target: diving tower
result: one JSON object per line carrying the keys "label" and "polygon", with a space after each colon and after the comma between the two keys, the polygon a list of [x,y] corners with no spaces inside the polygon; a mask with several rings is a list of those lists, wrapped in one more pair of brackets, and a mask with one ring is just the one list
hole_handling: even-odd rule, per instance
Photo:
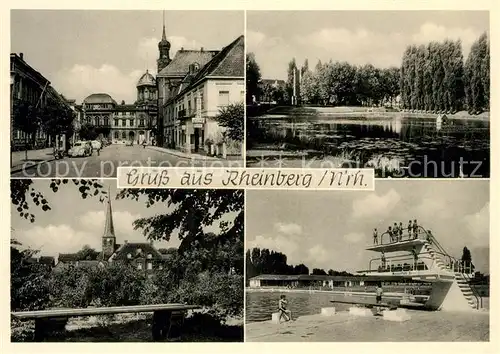
{"label": "diving tower", "polygon": [[481,298],[475,289],[470,284],[470,280],[474,277],[472,264],[458,259],[449,255],[429,230],[419,226],[417,230],[405,231],[403,235],[391,235],[387,232],[383,233],[377,243],[367,248],[367,250],[380,253],[379,257],[370,260],[369,270],[358,272],[366,276],[387,276],[402,277],[418,281],[431,283],[431,294],[425,304],[426,308],[434,310],[447,310],[458,311],[477,309],[481,308]]}

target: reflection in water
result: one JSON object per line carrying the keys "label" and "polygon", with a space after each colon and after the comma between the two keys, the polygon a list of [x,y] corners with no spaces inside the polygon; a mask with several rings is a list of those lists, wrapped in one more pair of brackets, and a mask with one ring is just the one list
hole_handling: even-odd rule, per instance
{"label": "reflection in water", "polygon": [[[489,122],[477,120],[464,120],[454,119],[445,124],[432,119],[399,116],[394,118],[379,119],[351,118],[332,119],[316,117],[297,117],[275,118],[271,116],[264,116],[254,120],[251,131],[252,139],[267,147],[273,145],[288,151],[306,151],[308,158],[319,158],[339,155],[346,152],[353,153],[362,166],[378,167],[378,162],[386,160],[397,161],[399,167],[406,168],[408,176],[423,177],[458,177],[460,172],[459,164],[462,160],[462,171],[466,176],[477,177],[489,177]],[[257,149],[261,146],[253,146]]]}

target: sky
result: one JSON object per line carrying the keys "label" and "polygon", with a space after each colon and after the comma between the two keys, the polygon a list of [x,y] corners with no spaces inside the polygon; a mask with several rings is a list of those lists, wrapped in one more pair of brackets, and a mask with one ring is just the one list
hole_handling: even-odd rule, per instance
{"label": "sky", "polygon": [[[105,92],[109,94],[118,102],[124,100],[128,103],[133,103],[136,98],[136,84],[141,75],[147,70],[156,75],[156,60],[158,56],[158,46],[162,33],[163,11],[77,10],[11,10],[11,52],[24,54],[25,61],[51,81],[53,87],[68,98],[76,99],[78,104],[91,93]],[[244,13],[240,11],[165,11],[166,35],[171,44],[170,56],[172,59],[179,48],[196,49],[219,50],[244,33]]]}
{"label": "sky", "polygon": [[[20,217],[15,207],[11,206],[11,220],[12,236],[25,247],[40,251],[39,255],[47,255],[56,257],[60,253],[70,253],[79,251],[84,245],[88,245],[97,250],[101,251],[101,238],[104,231],[106,203],[101,203],[97,197],[82,199],[77,186],[70,182],[63,186],[55,193],[49,188],[50,180],[39,179],[34,181],[34,188],[44,195],[52,209],[45,212],[31,203],[29,211],[35,215],[35,222],[31,223],[27,220]],[[106,188],[110,187],[112,199],[113,221],[118,244],[123,244],[125,240],[129,242],[149,242],[144,236],[141,230],[133,230],[133,222],[138,218],[164,214],[169,210],[165,204],[157,203],[150,208],[146,207],[146,198],[142,197],[137,201],[126,199],[115,199],[117,193],[116,182],[111,180],[105,180],[101,182]],[[153,243],[158,248],[178,247],[180,242],[175,231],[168,243],[164,241]],[[206,232],[210,231],[217,232],[217,227],[206,228]]]}
{"label": "sky", "polygon": [[311,269],[317,268],[352,271],[368,269],[370,259],[379,256],[374,252],[364,250],[373,243],[372,233],[373,229],[384,230],[395,222],[402,222],[406,226],[409,219],[417,219],[419,224],[430,230],[439,242],[450,255],[460,258],[464,245],[470,249],[476,269],[484,273],[489,273],[489,182],[484,180],[420,180],[386,181],[377,180],[376,191],[266,191],[248,191],[246,199],[246,248],[266,248],[284,253],[288,258],[288,264],[296,265],[303,263]]}
{"label": "sky", "polygon": [[318,61],[346,61],[352,64],[361,65],[369,63],[380,68],[400,66],[403,53],[406,47],[411,44],[423,44],[432,41],[442,41],[446,39],[461,39],[463,47],[464,60],[469,53],[471,44],[484,32],[489,32],[489,19],[488,12],[472,11],[314,11],[307,12],[263,11],[248,11],[247,16],[247,26],[246,39],[247,51],[254,53],[264,79],[286,79],[288,62],[294,57],[300,66],[308,57],[310,69],[314,67]]}

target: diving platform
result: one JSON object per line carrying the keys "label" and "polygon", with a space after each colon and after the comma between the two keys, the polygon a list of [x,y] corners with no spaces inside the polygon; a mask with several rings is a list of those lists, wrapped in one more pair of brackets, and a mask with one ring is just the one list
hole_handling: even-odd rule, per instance
{"label": "diving platform", "polygon": [[465,262],[448,254],[430,231],[419,226],[406,231],[399,229],[394,233],[389,230],[378,237],[374,235],[374,244],[365,249],[371,251],[378,252],[379,256],[370,260],[368,270],[357,272],[366,276],[401,277],[432,284],[431,292],[425,305],[428,309],[439,310],[464,310],[479,309],[481,305],[481,297],[471,284],[471,280],[474,276],[474,266],[469,262]]}
{"label": "diving platform", "polygon": [[367,248],[367,250],[371,251],[388,253],[391,252],[398,252],[411,251],[413,247],[422,247],[427,241],[417,238],[413,238],[415,239],[410,239],[402,241],[385,244],[376,244],[372,246]]}

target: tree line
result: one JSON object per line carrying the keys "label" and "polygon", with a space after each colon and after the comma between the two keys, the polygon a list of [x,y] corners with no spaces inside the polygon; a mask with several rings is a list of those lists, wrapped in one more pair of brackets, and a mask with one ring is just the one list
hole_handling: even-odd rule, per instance
{"label": "tree line", "polygon": [[[139,304],[169,303],[173,302],[198,304],[207,308],[213,319],[223,322],[229,316],[241,316],[243,311],[243,219],[244,193],[239,190],[189,190],[169,189],[161,190],[141,189],[131,190],[125,189],[118,194],[117,199],[129,199],[143,203],[146,208],[158,203],[165,205],[165,212],[134,220],[134,228],[142,230],[146,240],[168,241],[174,232],[181,242],[177,249],[168,249],[163,269],[155,271],[152,277],[148,277],[145,272],[125,263],[108,264],[104,267],[81,267],[61,264],[54,269],[43,264],[31,261],[37,251],[24,247],[17,242],[11,241],[11,311],[46,309],[56,307],[117,306]],[[50,212],[52,206],[49,197],[50,192],[41,192],[33,180],[11,180],[11,202],[19,214],[29,222],[36,223],[36,217],[33,213],[33,209]],[[57,193],[62,188],[77,188],[83,199],[97,198],[101,201],[108,197],[104,187],[98,180],[54,180],[46,181],[52,193]],[[98,252],[88,246],[78,252],[78,260],[96,259]],[[218,226],[218,234],[202,231],[211,225]]]}
{"label": "tree line", "polygon": [[247,104],[252,104],[254,99],[258,101],[263,97],[271,98],[279,104],[290,104],[292,95],[296,93],[299,104],[321,105],[376,106],[384,105],[393,107],[399,95],[401,108],[438,113],[443,112],[453,113],[465,109],[472,114],[477,114],[489,109],[490,81],[490,53],[488,36],[485,32],[473,44],[467,58],[464,63],[461,41],[446,40],[442,42],[431,42],[426,45],[409,45],[403,53],[401,67],[377,68],[370,64],[358,66],[345,62],[335,62],[331,60],[324,64],[320,60],[312,70],[307,59],[301,67],[297,64],[295,58],[288,63],[287,76],[285,87],[269,87],[262,83],[260,69],[252,52],[247,55]]}
{"label": "tree line", "polygon": [[297,275],[329,275],[333,276],[342,275],[353,275],[344,271],[340,272],[329,268],[328,272],[323,269],[315,268],[311,271],[305,264],[291,265],[287,265],[287,256],[283,253],[267,249],[254,248],[246,251],[246,255],[245,259],[246,265],[246,278],[247,280],[253,277],[263,274]]}
{"label": "tree line", "polygon": [[461,41],[446,40],[442,43],[436,42],[431,42],[426,45],[414,45],[408,46],[403,54],[400,79],[401,95],[401,104],[404,109],[454,113],[465,108],[472,115],[489,109],[489,44],[487,35],[483,34],[472,46],[467,59],[464,64]]}

